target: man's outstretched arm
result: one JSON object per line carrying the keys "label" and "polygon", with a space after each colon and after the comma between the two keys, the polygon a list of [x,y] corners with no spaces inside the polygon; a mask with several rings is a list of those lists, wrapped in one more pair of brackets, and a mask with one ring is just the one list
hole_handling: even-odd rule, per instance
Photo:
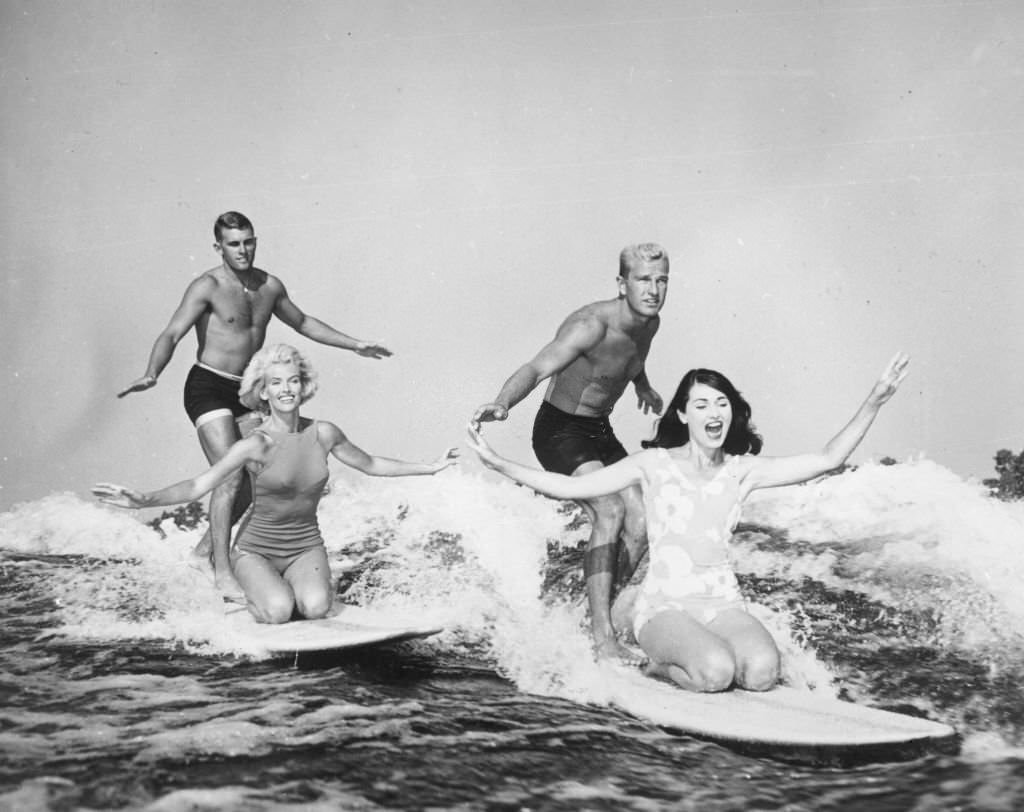
{"label": "man's outstretched arm", "polygon": [[601,341],[604,335],[604,328],[596,320],[575,320],[562,326],[554,340],[544,347],[533,359],[522,366],[505,382],[494,401],[479,406],[471,420],[472,426],[479,428],[480,423],[506,419],[510,409],[530,394],[539,383],[566,368],[574,361]]}
{"label": "man's outstretched arm", "polygon": [[283,322],[300,334],[318,343],[352,351],[362,356],[378,359],[391,356],[392,352],[383,345],[354,338],[343,333],[317,318],[304,313],[290,298],[282,285],[280,295],[275,305],[274,314]]}
{"label": "man's outstretched arm", "polygon": [[209,281],[204,276],[190,283],[182,300],[165,329],[159,334],[152,347],[145,374],[131,383],[117,394],[118,399],[133,392],[144,391],[156,385],[158,377],[170,361],[179,341],[195,324],[207,307],[209,300]]}

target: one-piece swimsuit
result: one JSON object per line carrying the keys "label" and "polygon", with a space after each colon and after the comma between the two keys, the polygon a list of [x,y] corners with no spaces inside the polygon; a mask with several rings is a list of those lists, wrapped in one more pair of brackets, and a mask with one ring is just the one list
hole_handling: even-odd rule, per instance
{"label": "one-piece swimsuit", "polygon": [[633,628],[637,637],[644,625],[657,614],[669,610],[685,611],[703,623],[708,623],[724,610],[745,607],[736,577],[728,557],[729,543],[740,514],[740,456],[730,456],[710,480],[702,481],[688,477],[666,449],[658,448],[648,469],[643,491],[647,522],[650,562],[636,602]]}
{"label": "one-piece swimsuit", "polygon": [[317,509],[328,479],[328,469],[325,452],[318,441],[317,421],[312,421],[304,430],[293,433],[256,429],[274,441],[273,455],[269,463],[257,472],[251,471],[253,504],[236,537],[235,547],[240,552],[280,558],[292,558],[323,543],[317,519]]}

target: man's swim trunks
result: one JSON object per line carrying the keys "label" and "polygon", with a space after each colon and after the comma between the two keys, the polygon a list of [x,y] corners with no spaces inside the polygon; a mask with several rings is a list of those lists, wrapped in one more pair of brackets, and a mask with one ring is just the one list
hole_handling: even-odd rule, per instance
{"label": "man's swim trunks", "polygon": [[606,466],[626,457],[627,453],[614,434],[607,417],[589,417],[569,414],[543,400],[536,416],[533,429],[532,443],[537,459],[546,470],[571,475],[583,463],[597,461]]}
{"label": "man's swim trunks", "polygon": [[184,390],[184,407],[191,421],[198,427],[203,422],[202,418],[209,413],[216,412],[230,413],[235,419],[252,411],[240,403],[238,397],[242,378],[213,370],[207,366],[196,364],[191,369],[186,380]]}

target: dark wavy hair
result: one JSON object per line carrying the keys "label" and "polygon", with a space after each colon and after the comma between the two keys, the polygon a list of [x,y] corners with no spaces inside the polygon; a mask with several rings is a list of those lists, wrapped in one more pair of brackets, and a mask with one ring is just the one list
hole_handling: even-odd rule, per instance
{"label": "dark wavy hair", "polygon": [[680,418],[680,412],[684,411],[692,388],[696,383],[704,384],[724,394],[731,404],[732,421],[723,446],[725,452],[732,455],[747,454],[759,454],[764,443],[751,421],[751,407],[732,383],[722,374],[714,370],[700,368],[688,371],[682,379],[662,418],[657,423],[655,435],[651,440],[641,442],[644,448],[660,447],[669,448],[682,446],[689,441],[689,428]]}

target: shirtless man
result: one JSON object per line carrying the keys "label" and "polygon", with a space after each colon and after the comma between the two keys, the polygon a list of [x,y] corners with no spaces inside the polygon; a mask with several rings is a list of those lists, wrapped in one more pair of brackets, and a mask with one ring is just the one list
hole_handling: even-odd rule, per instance
{"label": "shirtless man", "polygon": [[[145,374],[118,393],[119,398],[154,387],[180,341],[194,327],[198,343],[197,360],[185,382],[184,407],[195,427],[204,453],[212,465],[241,437],[236,420],[249,412],[237,399],[242,373],[253,354],[262,347],[272,315],[312,341],[353,351],[365,357],[380,358],[392,355],[385,347],[350,337],[302,311],[290,298],[281,280],[254,265],[257,241],[251,221],[239,212],[225,212],[214,223],[215,249],[223,261],[204,273],[189,285],[179,306],[153,345]],[[210,526],[195,551],[210,558],[217,586],[225,595],[242,596],[242,590],[232,575],[228,555],[230,529],[250,503],[248,482],[238,475],[216,489],[210,499]]]}
{"label": "shirtless man", "polygon": [[[547,470],[575,476],[609,465],[628,455],[611,430],[609,415],[628,384],[632,381],[642,412],[661,413],[662,399],[646,379],[645,360],[660,323],[659,313],[665,301],[669,276],[669,256],[659,244],[647,243],[628,246],[620,253],[617,298],[588,304],[568,316],[559,328],[554,339],[506,381],[494,401],[480,406],[472,418],[473,425],[507,418],[509,409],[526,397],[543,380],[551,378],[533,426],[533,447],[540,464]],[[598,658],[619,658],[629,662],[636,658],[617,640],[609,612],[613,582],[627,580],[647,548],[642,494],[636,485],[618,494],[580,502],[591,520],[591,531],[583,563],[595,650]],[[617,546],[621,536],[621,556]]]}

